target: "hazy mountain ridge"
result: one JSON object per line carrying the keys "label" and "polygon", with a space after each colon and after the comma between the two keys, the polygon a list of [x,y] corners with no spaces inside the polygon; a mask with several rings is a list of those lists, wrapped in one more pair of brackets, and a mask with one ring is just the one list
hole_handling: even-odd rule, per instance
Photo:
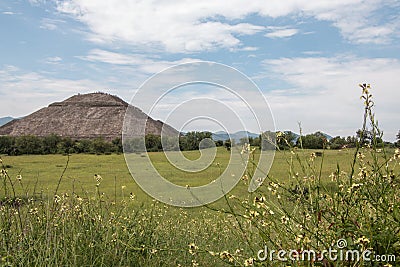
{"label": "hazy mountain ridge", "polygon": [[4,126],[2,125],[6,124],[11,121],[15,119],[15,118],[8,116],[6,117],[4,117],[0,118],[0,126]]}

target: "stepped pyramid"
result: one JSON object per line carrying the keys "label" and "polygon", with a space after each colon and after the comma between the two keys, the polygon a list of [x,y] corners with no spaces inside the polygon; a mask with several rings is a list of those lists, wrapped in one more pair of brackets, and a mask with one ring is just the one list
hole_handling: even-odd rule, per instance
{"label": "stepped pyramid", "polygon": [[[151,134],[160,135],[164,125],[164,134],[169,135],[177,135],[177,131],[170,126],[155,120],[148,116],[139,109],[135,107],[130,106],[119,97],[104,93],[88,93],[75,95],[61,102],[56,102],[29,115],[21,119],[16,119],[0,127],[0,135],[20,136],[24,135],[47,136],[51,134],[56,134],[63,137],[70,137],[74,139],[91,139],[101,137],[107,140],[112,140],[117,138],[121,138],[124,118],[126,110],[129,106],[129,112],[134,114],[133,119],[140,129],[146,122],[146,133]],[[133,131],[132,135],[136,135]]]}

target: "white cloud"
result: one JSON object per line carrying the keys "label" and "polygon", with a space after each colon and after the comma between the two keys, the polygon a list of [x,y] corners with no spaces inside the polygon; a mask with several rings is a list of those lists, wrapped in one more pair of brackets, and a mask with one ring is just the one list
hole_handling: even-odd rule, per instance
{"label": "white cloud", "polygon": [[241,51],[256,51],[260,48],[256,47],[252,47],[248,46],[243,48],[242,47]]}
{"label": "white cloud", "polygon": [[355,3],[346,4],[339,10],[330,10],[326,9],[314,14],[317,19],[322,20],[330,21],[338,28],[345,39],[355,43],[374,43],[379,44],[391,42],[393,38],[399,31],[399,15],[391,16],[385,16],[385,12],[381,12],[384,8],[391,9],[395,9],[399,8],[399,4],[395,1],[369,0],[371,1],[349,1]]}
{"label": "white cloud", "polygon": [[10,116],[17,117],[24,116],[55,101],[60,101],[74,94],[97,91],[101,91],[110,92],[103,84],[84,79],[80,80],[71,80],[47,77],[37,72],[25,72],[14,66],[5,66],[0,71],[0,82],[2,85],[0,89],[0,116]]}
{"label": "white cloud", "polygon": [[29,1],[31,5],[37,5],[45,3],[46,0],[27,0]]}
{"label": "white cloud", "polygon": [[89,52],[87,56],[81,56],[78,58],[85,60],[96,62],[102,62],[111,64],[124,65],[136,65],[140,63],[144,63],[146,59],[143,55],[139,54],[124,54],[98,49],[94,49]]}
{"label": "white cloud", "polygon": [[50,30],[54,30],[58,29],[60,23],[65,23],[65,21],[63,20],[53,19],[47,18],[45,18],[41,20],[40,28],[43,29]]}
{"label": "white cloud", "polygon": [[290,37],[295,35],[299,32],[298,29],[282,27],[268,27],[269,32],[266,34],[265,35],[266,37],[271,38],[283,38]]}
{"label": "white cloud", "polygon": [[313,56],[322,54],[322,52],[320,51],[306,51],[302,52],[302,54],[310,56]]}
{"label": "white cloud", "polygon": [[94,49],[89,51],[88,55],[79,57],[80,59],[95,62],[101,62],[116,65],[120,65],[135,66],[137,71],[140,71],[147,74],[151,74],[156,73],[164,69],[176,65],[195,61],[199,61],[197,59],[187,58],[179,59],[181,60],[171,61],[161,60],[157,58],[150,58],[145,56],[141,54],[125,54],[108,51],[100,49]]}
{"label": "white cloud", "polygon": [[225,9],[223,16],[227,16],[226,6],[221,3],[208,6],[203,4],[183,1],[178,2],[162,1],[164,2],[123,1],[112,2],[84,1],[61,1],[58,7],[59,11],[70,14],[89,26],[92,40],[109,41],[120,40],[143,46],[151,45],[158,46],[169,51],[176,52],[199,51],[213,49],[217,47],[223,47],[228,48],[241,46],[241,42],[237,36],[242,35],[249,35],[261,31],[263,27],[246,23],[239,23],[231,24],[214,20],[211,18],[220,14],[219,10]]}
{"label": "white cloud", "polygon": [[317,130],[324,130],[335,135],[353,135],[356,129],[361,127],[362,109],[362,102],[358,99],[362,92],[358,87],[359,83],[371,83],[376,106],[376,116],[388,140],[393,140],[399,128],[400,122],[398,116],[400,109],[398,102],[400,92],[397,87],[400,82],[400,63],[399,59],[381,58],[367,59],[348,56],[330,57],[285,58],[268,60],[263,62],[269,78],[287,82],[291,89],[273,90],[267,94],[275,116],[278,128],[283,129],[287,128],[291,129],[295,128],[298,121],[302,122],[305,132],[313,132]]}
{"label": "white cloud", "polygon": [[18,14],[11,11],[5,11],[3,12],[2,13],[2,14],[7,15],[13,15]]}
{"label": "white cloud", "polygon": [[62,60],[62,58],[57,56],[53,57],[49,57],[44,60],[45,63],[50,64],[59,64]]}
{"label": "white cloud", "polygon": [[[112,1],[80,0],[58,1],[58,11],[72,16],[88,26],[91,40],[101,42],[121,41],[143,47],[150,46],[160,48],[169,52],[191,52],[208,50],[218,48],[239,48],[244,45],[241,39],[241,35],[251,35],[266,31],[267,25],[255,25],[250,23],[248,18],[254,14],[264,17],[276,18],[287,16],[291,18],[306,18],[310,17],[329,22],[339,29],[344,38],[352,42],[365,43],[381,43],[390,42],[393,34],[399,31],[397,22],[400,16],[386,16],[380,15],[381,8],[387,6],[397,6],[396,1],[372,0],[345,0],[337,1],[323,0],[319,1],[299,0],[271,0],[267,2],[262,0],[244,1],[240,0],[222,1],[203,0],[195,2],[187,0],[165,1],[116,0]],[[282,29],[266,35],[270,37],[287,37],[296,34],[296,29]]]}

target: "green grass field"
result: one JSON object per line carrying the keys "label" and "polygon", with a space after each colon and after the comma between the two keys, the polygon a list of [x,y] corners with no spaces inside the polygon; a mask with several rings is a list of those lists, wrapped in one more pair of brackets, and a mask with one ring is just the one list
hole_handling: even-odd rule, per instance
{"label": "green grass field", "polygon": [[[321,189],[331,191],[331,196],[337,196],[338,188],[330,176],[340,165],[340,171],[350,173],[355,149],[342,150],[298,150],[294,154],[289,151],[276,152],[269,178],[261,189],[251,194],[247,191],[248,182],[240,180],[238,184],[227,196],[210,205],[197,208],[177,208],[155,201],[142,191],[131,176],[125,162],[124,155],[87,155],[83,154],[57,155],[2,156],[3,163],[7,170],[8,176],[2,174],[3,182],[0,188],[0,243],[0,266],[213,266],[242,266],[253,262],[258,252],[270,238],[278,238],[277,246],[294,247],[293,239],[299,223],[313,229],[324,226],[320,221],[321,213],[311,213],[312,221],[302,221],[316,198],[321,198],[321,203],[328,203],[318,209],[323,212],[330,208],[331,201],[309,182],[311,198],[304,199],[295,192],[278,199],[274,188],[269,189],[269,181],[279,182],[289,188],[313,177],[321,176]],[[214,162],[205,170],[198,173],[185,173],[169,164],[163,153],[149,153],[150,157],[157,170],[168,180],[179,185],[197,186],[206,184],[217,178],[227,165],[230,154],[223,148],[219,148]],[[351,198],[345,198],[347,202],[340,201],[335,213],[342,212],[353,214],[360,220],[364,217],[365,197],[351,194]],[[334,230],[329,223],[335,218],[329,217],[324,218],[328,223],[322,232],[328,243],[342,236],[341,232]],[[391,209],[398,210],[394,204],[398,199],[397,188],[384,187],[388,200],[385,204]],[[288,211],[292,212],[293,226],[281,224],[281,215]],[[394,235],[386,237],[380,232],[379,223],[373,222],[366,229],[377,227],[378,231],[374,235],[389,242]],[[253,205],[254,197],[262,194],[267,197],[268,206]],[[199,157],[199,151],[184,152],[186,157],[193,160]],[[392,212],[394,220],[386,224],[392,229],[398,229],[396,213]],[[361,149],[365,154],[364,164],[374,160],[367,150]],[[13,184],[16,196],[24,202],[6,202],[14,199],[10,179]],[[310,160],[311,153],[323,152],[323,156]],[[102,176],[100,185],[96,186],[95,174]],[[374,196],[369,189],[365,193],[373,200]],[[253,157],[257,161],[260,152],[256,150]],[[373,184],[372,188],[378,189],[382,184]],[[387,175],[382,174],[379,179],[388,179]],[[344,186],[353,189],[351,183]],[[338,231],[346,228],[338,225]],[[352,229],[356,233],[364,229]],[[394,150],[388,152],[392,158]],[[254,261],[256,265],[266,263]],[[386,207],[383,214],[389,214]],[[347,179],[345,174],[343,178],[344,184]],[[274,266],[283,266],[278,262]],[[382,151],[378,156],[384,156]],[[248,172],[253,172],[250,166]],[[290,195],[298,199],[291,199]]]}
{"label": "green grass field", "polygon": [[[96,192],[96,186],[95,174],[102,175],[101,192],[105,193],[110,199],[126,196],[133,192],[139,202],[147,202],[152,199],[146,195],[135,182],[128,170],[123,154],[102,155],[72,154],[69,158],[68,166],[60,182],[59,193],[70,193],[74,192],[80,195],[91,195]],[[23,156],[2,156],[4,164],[8,166],[9,176],[15,178],[19,173],[23,177],[22,181],[23,189],[16,183],[16,189],[19,194],[27,193],[46,196],[53,195],[60,177],[66,166],[69,156],[61,155],[27,155]],[[168,162],[163,153],[157,152],[150,152],[150,157],[154,165],[163,177],[176,184],[184,186],[188,184],[192,186],[197,186],[206,184],[217,178],[227,165],[230,154],[225,149],[220,148],[214,161],[206,170],[196,173],[187,173],[179,170]],[[329,183],[329,176],[339,164],[344,171],[349,171],[351,161],[355,150],[350,149],[346,150],[324,150],[322,177]],[[290,183],[289,170],[290,152],[286,151],[276,152],[269,175],[282,182],[285,181]],[[246,194],[247,186],[240,182],[237,187],[233,190],[233,194]],[[199,157],[199,151],[188,151],[183,154],[188,158],[193,160]],[[305,150],[298,153],[305,159],[309,158],[312,153],[319,150]],[[317,157],[314,164],[319,167],[322,157]],[[257,161],[259,151],[255,155]],[[302,169],[295,165],[298,170]],[[215,164],[219,163],[220,167]]]}

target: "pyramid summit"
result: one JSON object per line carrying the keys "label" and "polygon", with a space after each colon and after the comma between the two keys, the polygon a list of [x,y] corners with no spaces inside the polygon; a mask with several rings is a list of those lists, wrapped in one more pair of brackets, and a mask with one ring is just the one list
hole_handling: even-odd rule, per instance
{"label": "pyramid summit", "polygon": [[74,139],[92,139],[101,137],[107,140],[112,140],[117,138],[121,138],[125,113],[129,106],[130,113],[134,113],[135,123],[143,125],[146,124],[146,133],[151,134],[160,135],[163,127],[166,135],[176,135],[178,131],[160,121],[155,120],[148,116],[139,109],[131,106],[119,97],[105,93],[97,92],[96,93],[82,94],[75,95],[61,102],[56,102],[29,115],[21,119],[16,119],[0,127],[0,135],[20,136],[25,135],[46,136],[54,134],[64,137],[70,137]]}

